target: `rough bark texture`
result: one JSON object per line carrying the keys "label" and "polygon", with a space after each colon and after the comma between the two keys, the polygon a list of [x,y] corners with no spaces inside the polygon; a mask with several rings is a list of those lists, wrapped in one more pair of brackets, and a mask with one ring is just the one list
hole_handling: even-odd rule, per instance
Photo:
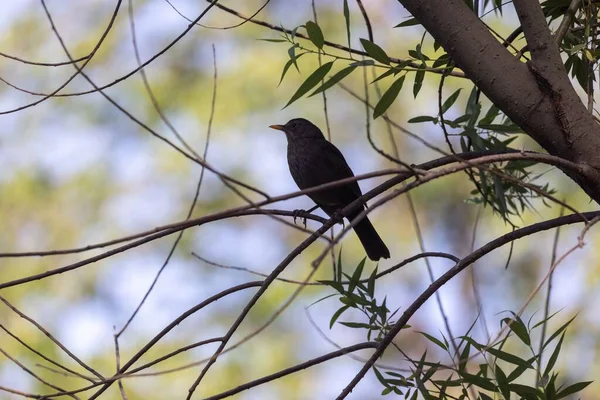
{"label": "rough bark texture", "polygon": [[514,5],[518,15],[532,55],[532,61],[526,65],[508,52],[466,5],[463,0],[399,0],[404,6],[446,50],[451,58],[481,90],[487,97],[549,153],[579,164],[582,168],[583,176],[570,175],[596,202],[600,203],[600,127],[586,109],[571,84],[563,66],[558,49],[554,42],[538,2],[530,0],[515,0]]}

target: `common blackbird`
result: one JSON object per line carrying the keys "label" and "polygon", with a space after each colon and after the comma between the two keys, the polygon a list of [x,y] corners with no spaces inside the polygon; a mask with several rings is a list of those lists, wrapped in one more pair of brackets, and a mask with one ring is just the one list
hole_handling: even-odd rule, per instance
{"label": "common blackbird", "polygon": [[[319,128],[306,119],[297,118],[291,120],[284,125],[271,125],[270,128],[282,131],[286,134],[288,144],[287,151],[288,164],[292,177],[301,190],[355,176],[339,149],[325,139]],[[351,203],[362,195],[359,184],[355,181],[344,185],[308,194],[311,199],[330,217]],[[390,252],[378,234],[369,220],[365,217],[353,227],[367,254],[370,259],[376,261],[382,258],[390,258]],[[364,206],[347,216],[351,222],[364,210]]]}

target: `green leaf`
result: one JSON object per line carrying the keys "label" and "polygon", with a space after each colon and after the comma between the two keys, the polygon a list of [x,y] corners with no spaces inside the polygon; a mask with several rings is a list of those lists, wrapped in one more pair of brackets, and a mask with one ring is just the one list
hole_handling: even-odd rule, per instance
{"label": "green leaf", "polygon": [[502,186],[502,183],[500,179],[497,175],[493,175],[494,187],[496,198],[498,202],[498,206],[503,216],[507,216],[507,211],[506,200],[504,190]]}
{"label": "green leaf", "polygon": [[563,333],[550,358],[548,362],[544,371],[543,375],[548,375],[552,370],[557,360],[562,344],[565,334],[566,333]]}
{"label": "green leaf", "polygon": [[540,392],[535,388],[524,385],[518,384],[509,384],[508,387],[509,388],[511,392],[515,393],[521,396],[531,396],[529,395],[537,396]]}
{"label": "green leaf", "polygon": [[369,56],[375,60],[387,65],[391,62],[389,57],[381,47],[374,43],[366,39],[360,39],[360,40],[363,47]]}
{"label": "green leaf", "polygon": [[578,392],[582,390],[594,381],[587,381],[585,382],[581,382],[573,384],[564,389],[560,391],[556,394],[556,398],[559,399]]}
{"label": "green leaf", "polygon": [[459,373],[461,373],[465,370],[468,360],[470,351],[471,343],[467,343],[461,353],[460,352],[458,363]]}
{"label": "green leaf", "polygon": [[432,68],[438,68],[447,64],[448,64],[449,60],[449,57],[447,53],[443,54],[435,60],[433,64],[432,63]]}
{"label": "green leaf", "polygon": [[421,90],[425,74],[425,70],[418,70],[415,75],[415,78],[413,88],[413,94],[415,98],[416,98],[420,90]]}
{"label": "green leaf", "polygon": [[378,269],[377,266],[372,272],[368,280],[367,287],[367,292],[371,298],[374,298],[375,294],[375,282]]}
{"label": "green leaf", "polygon": [[447,351],[448,350],[446,346],[438,339],[434,337],[433,336],[421,331],[416,331],[416,332],[421,334],[427,338],[428,340],[437,345],[441,348]]}
{"label": "green leaf", "polygon": [[373,329],[377,330],[380,328],[377,326],[364,323],[354,322],[341,322],[339,323],[343,325],[352,328],[358,328]]}
{"label": "green leaf", "polygon": [[508,387],[508,382],[505,374],[502,370],[498,364],[496,364],[495,370],[495,374],[498,386],[501,392],[505,399],[510,399],[510,391]]}
{"label": "green leaf", "polygon": [[479,392],[480,399],[483,400],[494,400],[494,399],[484,393]]}
{"label": "green leaf", "polygon": [[351,41],[350,18],[350,13],[349,9],[348,2],[347,0],[344,0],[343,5],[343,13],[345,20],[347,37],[348,45],[349,48],[350,46]]}
{"label": "green leaf", "polygon": [[320,28],[316,23],[312,21],[308,21],[305,25],[306,30],[310,40],[317,48],[322,49],[324,42],[324,37],[322,32]]}
{"label": "green leaf", "polygon": [[493,120],[498,116],[500,109],[493,104],[492,104],[488,110],[485,116],[479,121],[479,125],[487,125],[492,124]]}
{"label": "green leaf", "polygon": [[256,39],[260,41],[261,41],[277,43],[285,42],[289,42],[287,40],[283,39],[270,39],[266,38],[268,39]]}
{"label": "green leaf", "polygon": [[542,351],[550,342],[564,331],[568,326],[576,317],[578,315],[576,315],[573,317],[553,333],[546,341],[542,347]]}
{"label": "green leaf", "polygon": [[441,115],[442,113],[442,115],[454,104],[458,97],[462,89],[458,89],[450,96],[446,99],[442,105]]}
{"label": "green leaf", "polygon": [[488,352],[488,353],[509,363],[527,368],[532,368],[531,363],[516,356],[512,354],[493,348],[488,348],[484,350]]}
{"label": "green leaf", "polygon": [[516,319],[512,319],[508,318],[503,319],[502,322],[506,323],[512,332],[514,332],[517,337],[525,344],[530,347],[531,341],[529,334],[525,325],[519,317],[515,315]]}
{"label": "green leaf", "polygon": [[398,74],[398,73],[402,71],[401,67],[394,67],[387,70],[387,71],[380,75],[370,83],[374,83],[389,76],[393,74],[394,76]]}
{"label": "green leaf", "polygon": [[300,72],[296,61],[299,56],[298,57],[295,53],[296,48],[300,47],[297,45],[299,44],[293,44],[288,50],[288,54],[294,65],[297,71]]}
{"label": "green leaf", "polygon": [[405,79],[405,75],[403,75],[393,83],[383,95],[376,105],[374,111],[373,118],[375,119],[382,115],[389,108],[396,98],[400,92],[402,88]]}
{"label": "green leaf", "polygon": [[291,65],[296,65],[296,68],[298,68],[296,62],[296,60],[306,53],[300,53],[302,54],[294,55],[294,58],[292,58],[289,60],[288,60],[283,69],[282,73],[278,86],[280,85],[284,78]]}
{"label": "green leaf", "polygon": [[363,271],[366,259],[367,258],[363,258],[359,264],[357,266],[352,276],[349,281],[348,292],[353,292],[357,285],[359,281]]}
{"label": "green leaf", "polygon": [[356,66],[349,66],[339,71],[334,75],[327,81],[325,82],[318,88],[308,97],[311,97],[330,88],[334,85],[342,80],[351,73],[352,73]]}
{"label": "green leaf", "polygon": [[368,66],[373,65],[376,63],[371,59],[366,59],[362,60],[356,61],[350,64],[349,66]]}
{"label": "green leaf", "polygon": [[406,122],[410,123],[416,123],[429,122],[433,122],[437,123],[438,120],[437,117],[429,116],[419,116],[411,118]]}
{"label": "green leaf", "polygon": [[509,125],[495,124],[483,124],[481,123],[477,126],[482,129],[506,133],[518,133],[523,132],[521,128],[514,124]]}
{"label": "green leaf", "polygon": [[318,282],[331,287],[337,291],[342,294],[346,293],[345,292],[343,285],[338,281],[324,280],[319,280]]}
{"label": "green leaf", "polygon": [[333,61],[324,64],[315,70],[301,85],[289,101],[284,108],[288,107],[291,104],[297,100],[305,94],[320,82],[330,70],[333,64]]}
{"label": "green leaf", "polygon": [[468,384],[474,385],[486,390],[492,391],[496,391],[496,386],[489,380],[485,378],[464,372],[459,373]]}
{"label": "green leaf", "polygon": [[420,25],[420,22],[415,18],[411,18],[395,26],[394,27],[394,28],[405,27],[409,26]]}
{"label": "green leaf", "polygon": [[332,328],[336,321],[345,311],[349,309],[349,307],[350,306],[346,305],[342,307],[335,312],[330,321],[330,329]]}
{"label": "green leaf", "polygon": [[389,384],[387,383],[387,379],[383,376],[377,367],[373,366],[373,370],[376,376],[380,383],[386,387],[389,387]]}
{"label": "green leaf", "polygon": [[[528,364],[527,366],[519,366],[512,371],[507,378],[508,382],[512,382],[513,381],[519,377],[529,368]],[[528,363],[530,364],[537,359],[537,355],[527,360]]]}

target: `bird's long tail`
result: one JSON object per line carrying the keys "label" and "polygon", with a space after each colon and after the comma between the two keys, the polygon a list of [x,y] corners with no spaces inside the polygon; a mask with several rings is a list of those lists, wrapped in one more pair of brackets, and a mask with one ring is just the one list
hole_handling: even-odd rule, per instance
{"label": "bird's long tail", "polygon": [[[369,220],[365,216],[358,224],[353,227],[369,258],[374,261],[378,261],[381,258],[390,258],[390,252],[381,238]],[[358,214],[356,214],[348,218],[352,221]]]}

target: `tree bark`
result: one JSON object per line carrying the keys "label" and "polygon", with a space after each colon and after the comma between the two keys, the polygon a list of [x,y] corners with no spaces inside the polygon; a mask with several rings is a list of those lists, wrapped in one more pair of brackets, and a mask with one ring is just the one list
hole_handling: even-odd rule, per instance
{"label": "tree bark", "polygon": [[491,34],[487,28],[462,0],[398,0],[444,48],[452,59],[491,101],[549,153],[581,165],[582,175],[577,175],[564,171],[579,184],[591,198],[600,204],[600,127],[586,108],[572,86],[562,63],[558,48],[552,37],[539,3],[531,0],[515,0],[514,4],[532,55],[532,61],[526,64],[516,58]]}

